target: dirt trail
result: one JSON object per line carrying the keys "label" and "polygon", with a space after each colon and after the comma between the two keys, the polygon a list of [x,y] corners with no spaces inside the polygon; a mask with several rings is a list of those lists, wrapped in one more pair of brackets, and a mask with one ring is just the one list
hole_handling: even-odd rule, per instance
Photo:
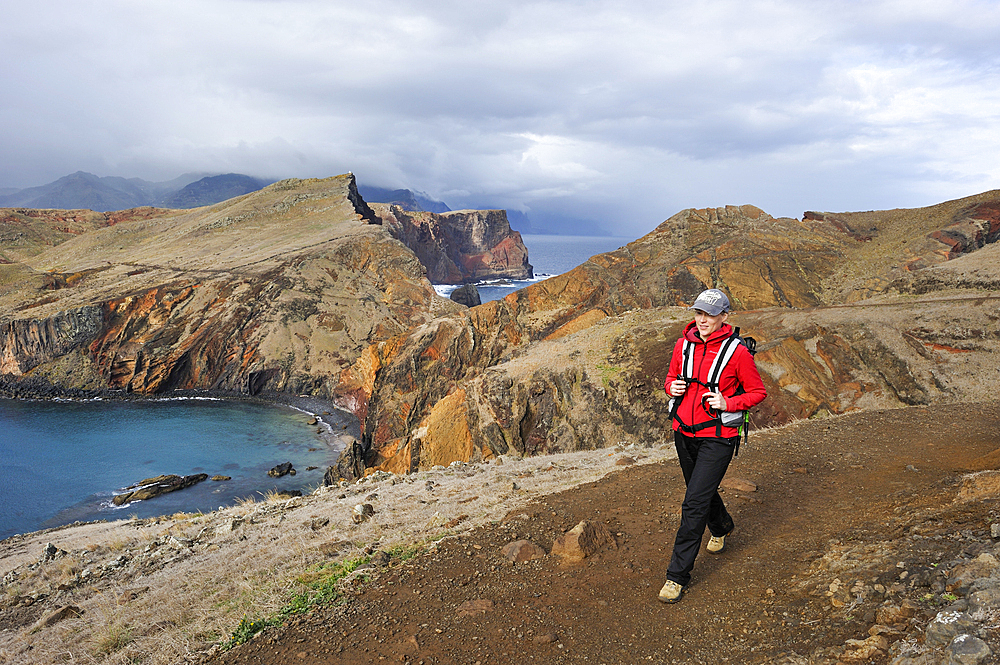
{"label": "dirt trail", "polygon": [[[880,604],[921,597],[926,607],[922,621],[937,611],[919,572],[963,554],[971,541],[988,539],[996,498],[959,505],[954,500],[962,474],[997,467],[1000,457],[1000,405],[970,404],[858,413],[753,434],[727,475],[757,483],[757,492],[725,491],[724,496],[737,525],[722,555],[699,554],[692,584],[680,604],[664,606],[655,599],[664,577],[683,494],[683,481],[676,463],[640,465],[538,501],[498,523],[440,543],[436,551],[383,569],[377,577],[353,589],[347,600],[263,632],[252,641],[221,656],[216,663],[280,664],[445,663],[770,663],[793,654],[811,654],[867,636]],[[514,539],[527,538],[550,550],[553,540],[583,519],[600,520],[615,534],[617,545],[574,565],[562,565],[556,556],[517,565],[507,562],[500,549]],[[833,579],[877,589],[845,605],[824,593]],[[887,662],[883,652],[864,662]]]}

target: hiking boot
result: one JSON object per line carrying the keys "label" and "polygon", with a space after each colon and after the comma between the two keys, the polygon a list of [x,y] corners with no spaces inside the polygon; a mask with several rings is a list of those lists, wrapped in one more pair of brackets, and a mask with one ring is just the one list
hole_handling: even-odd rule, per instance
{"label": "hiking boot", "polygon": [[706,548],[707,552],[711,554],[721,554],[725,549],[725,543],[726,535],[721,536],[711,536]]}
{"label": "hiking boot", "polygon": [[665,603],[677,603],[681,598],[684,591],[684,587],[678,583],[671,580],[667,580],[661,589],[658,596],[658,600]]}

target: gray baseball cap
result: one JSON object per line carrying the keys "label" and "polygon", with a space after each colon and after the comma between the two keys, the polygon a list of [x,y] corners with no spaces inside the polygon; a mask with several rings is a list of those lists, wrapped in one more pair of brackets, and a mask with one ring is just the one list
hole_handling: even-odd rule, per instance
{"label": "gray baseball cap", "polygon": [[730,311],[731,308],[729,300],[725,293],[718,289],[708,289],[699,294],[693,305],[687,308],[693,310],[701,310],[713,316],[719,315],[721,313]]}

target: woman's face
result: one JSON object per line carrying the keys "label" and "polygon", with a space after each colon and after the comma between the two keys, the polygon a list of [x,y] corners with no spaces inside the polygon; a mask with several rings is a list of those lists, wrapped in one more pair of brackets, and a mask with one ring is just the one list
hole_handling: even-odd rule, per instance
{"label": "woman's face", "polygon": [[728,318],[728,313],[724,312],[714,316],[700,310],[695,310],[694,319],[699,333],[703,339],[707,339],[709,335],[721,328]]}

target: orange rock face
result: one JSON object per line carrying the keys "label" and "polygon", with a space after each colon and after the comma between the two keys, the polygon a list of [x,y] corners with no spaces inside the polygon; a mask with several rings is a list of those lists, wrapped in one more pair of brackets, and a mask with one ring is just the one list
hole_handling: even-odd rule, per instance
{"label": "orange rock face", "polygon": [[519,232],[511,230],[504,210],[473,211],[469,210],[438,213],[408,211],[396,205],[372,204],[374,210],[390,233],[413,251],[427,270],[427,278],[434,284],[458,284],[498,278],[527,279],[532,278],[532,268],[528,261],[528,253]]}
{"label": "orange rock face", "polygon": [[[977,347],[975,363],[958,363],[944,347],[969,350],[949,333],[954,315],[947,306],[913,302],[884,309],[865,307],[857,301],[878,287],[884,294],[903,273],[910,250],[898,238],[909,236],[916,244],[932,241],[934,233],[975,226],[994,241],[989,220],[998,196],[994,193],[928,209],[879,213],[808,213],[802,220],[776,219],[751,206],[682,211],[646,236],[614,252],[595,257],[575,269],[459,315],[443,318],[393,341],[391,353],[381,354],[380,372],[369,393],[377,407],[366,412],[368,464],[383,465],[389,448],[397,468],[407,467],[397,456],[410,455],[410,469],[418,469],[429,456],[442,463],[481,454],[535,454],[607,446],[623,441],[649,445],[671,436],[662,387],[672,344],[690,315],[681,308],[709,285],[726,289],[740,311],[732,320],[760,341],[757,360],[770,396],[751,413],[756,427],[856,409],[926,404],[937,400],[988,394],[977,374],[997,363],[983,354],[998,347],[995,335]],[[430,436],[423,425],[438,408],[461,420],[462,446],[453,446],[448,437]],[[986,330],[990,306],[973,298],[964,328]],[[471,434],[471,449],[464,443],[466,430]]]}

